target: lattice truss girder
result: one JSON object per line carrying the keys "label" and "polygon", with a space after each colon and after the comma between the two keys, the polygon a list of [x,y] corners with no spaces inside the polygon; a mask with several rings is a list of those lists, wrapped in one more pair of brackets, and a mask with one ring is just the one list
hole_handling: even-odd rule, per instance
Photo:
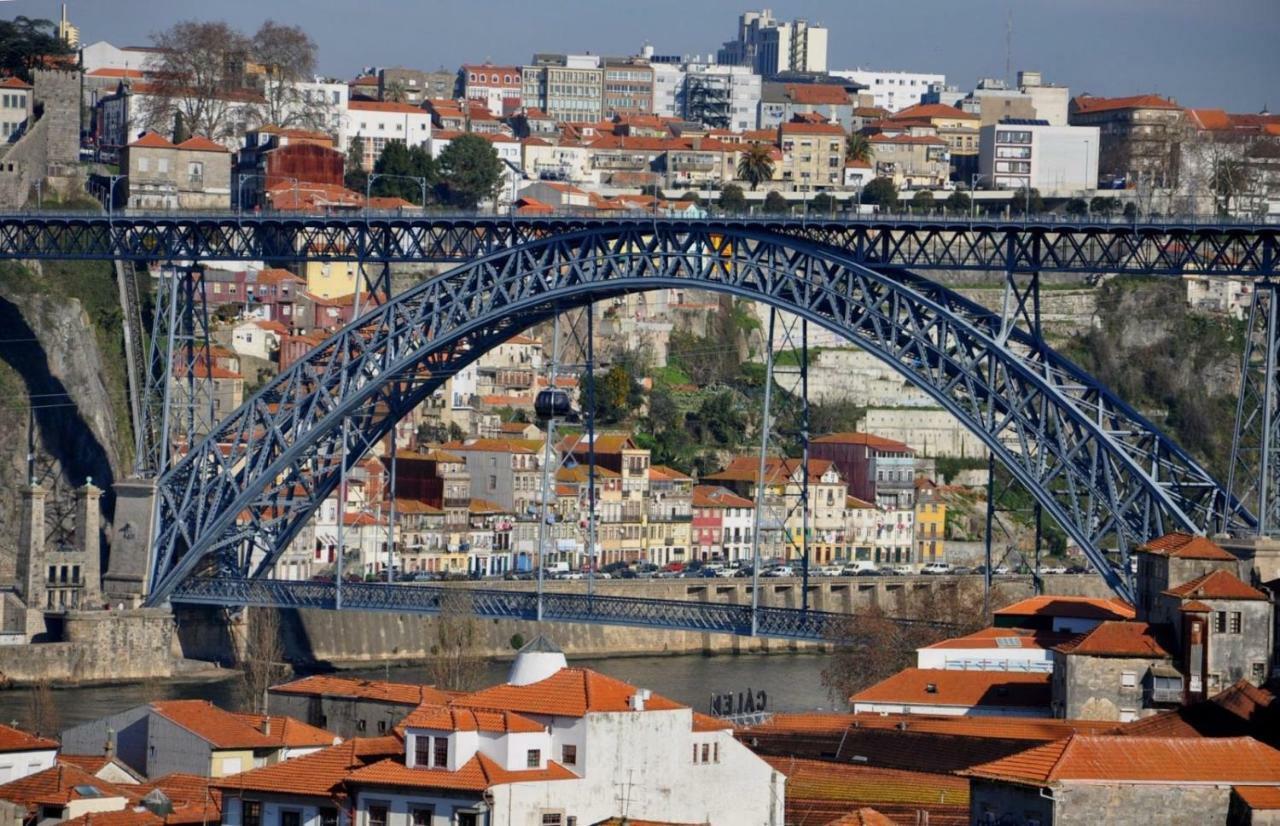
{"label": "lattice truss girder", "polygon": [[928,280],[906,272],[880,273],[862,267],[833,249],[760,232],[635,226],[562,235],[490,255],[421,284],[355,321],[270,383],[159,481],[151,600],[161,601],[187,576],[205,567],[249,577],[265,573],[313,510],[337,485],[342,418],[350,419],[349,463],[458,368],[498,342],[554,313],[610,294],[680,285],[718,290],[766,302],[825,327],[866,348],[920,387],[974,431],[1083,549],[1119,594],[1130,589],[1106,554],[1171,529],[1204,530],[1227,506],[1226,495],[1208,473],[1131,408],[1022,329],[1007,329],[998,316]]}
{"label": "lattice truss girder", "polygon": [[1258,516],[1257,534],[1272,535],[1280,528],[1280,284],[1270,281],[1255,283],[1246,333],[1228,487],[1241,503]]}
{"label": "lattice truss girder", "polygon": [[588,228],[606,232],[641,228],[704,231],[754,231],[799,238],[844,249],[857,262],[875,266],[915,269],[981,270],[1182,275],[1188,271],[1219,275],[1276,276],[1276,238],[1280,228],[1272,225],[1082,224],[899,220],[840,221],[836,220],[721,218],[692,222],[684,219],[484,216],[427,217],[211,216],[68,216],[0,215],[0,259],[80,258],[166,260],[283,260],[460,261]]}

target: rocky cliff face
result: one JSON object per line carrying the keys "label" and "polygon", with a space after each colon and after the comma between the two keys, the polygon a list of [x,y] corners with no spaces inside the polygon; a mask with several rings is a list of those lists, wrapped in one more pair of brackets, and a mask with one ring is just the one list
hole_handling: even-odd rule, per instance
{"label": "rocky cliff face", "polygon": [[53,264],[42,268],[0,264],[0,431],[5,437],[0,442],[0,579],[10,579],[14,572],[14,551],[20,522],[19,491],[27,477],[28,430],[34,425],[36,478],[51,494],[47,517],[51,543],[57,543],[72,529],[71,490],[89,479],[109,493],[103,500],[108,521],[111,513],[110,488],[128,459],[129,430],[118,309],[109,266]]}

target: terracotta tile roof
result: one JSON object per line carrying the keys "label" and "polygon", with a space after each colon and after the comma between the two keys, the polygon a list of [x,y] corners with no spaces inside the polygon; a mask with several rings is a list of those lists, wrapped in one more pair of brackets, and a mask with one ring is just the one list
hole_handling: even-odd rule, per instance
{"label": "terracotta tile roof", "polygon": [[1125,620],[1134,618],[1135,613],[1132,607],[1117,599],[1063,596],[1038,596],[1022,600],[993,612],[995,616],[1016,617],[1036,616],[1043,617],[1062,617],[1105,620]]}
{"label": "terracotta tile roof", "polygon": [[436,515],[443,515],[444,511],[440,508],[419,500],[402,498],[397,497],[395,501],[398,514],[406,515],[415,514]]}
{"label": "terracotta tile roof", "polygon": [[16,77],[5,77],[0,83],[0,88],[13,89],[32,89],[33,87],[29,84]]}
{"label": "terracotta tile roof", "polygon": [[1132,109],[1155,109],[1176,110],[1182,108],[1172,101],[1153,94],[1113,98],[1083,95],[1075,97],[1072,102],[1075,111],[1082,113]]}
{"label": "terracotta tile roof", "polygon": [[521,440],[476,438],[463,441],[452,441],[446,443],[442,446],[450,452],[473,451],[526,454],[535,452],[534,450],[521,444]]}
{"label": "terracotta tile roof", "polygon": [[979,115],[972,114],[945,104],[925,104],[921,103],[903,109],[891,115],[888,119],[896,121],[906,119],[954,119],[976,121],[982,120]]}
{"label": "terracotta tile roof", "polygon": [[177,145],[177,148],[189,151],[203,151],[210,152],[229,153],[229,149],[221,144],[217,143],[202,136],[193,136]]}
{"label": "terracotta tile roof", "polygon": [[394,112],[429,116],[425,109],[410,104],[387,101],[375,101],[349,100],[348,105],[348,110],[360,111]]}
{"label": "terracotta tile roof", "polygon": [[1220,569],[1205,574],[1187,582],[1164,591],[1165,594],[1184,599],[1207,600],[1268,600],[1267,595],[1245,583],[1229,571]]}
{"label": "terracotta tile roof", "polygon": [[668,480],[675,481],[692,481],[691,477],[672,468],[662,465],[652,465],[649,470],[649,479],[664,481]]}
{"label": "terracotta tile roof", "polygon": [[226,794],[236,794],[241,791],[287,792],[294,795],[314,797],[329,797],[335,793],[352,770],[403,752],[403,744],[395,738],[375,738],[383,747],[370,749],[368,740],[357,738],[301,757],[215,780],[214,785]]}
{"label": "terracotta tile roof", "polygon": [[834,84],[786,84],[785,89],[786,96],[795,104],[808,105],[850,105],[850,96],[843,86]]}
{"label": "terracotta tile roof", "polygon": [[749,509],[754,508],[754,502],[736,495],[722,487],[706,485],[698,485],[693,488],[692,495],[692,506],[700,508],[728,508]]}
{"label": "terracotta tile roof", "polygon": [[1137,550],[1174,558],[1208,560],[1236,561],[1236,557],[1205,537],[1179,532],[1174,532],[1151,540],[1140,546]]}
{"label": "terracotta tile roof", "polygon": [[507,508],[488,500],[474,498],[469,501],[469,512],[475,514],[496,514],[511,513],[511,509]]}
{"label": "terracotta tile roof", "polygon": [[265,268],[258,271],[254,280],[258,284],[273,285],[283,283],[288,283],[301,284],[306,280],[286,269],[280,268]]}
{"label": "terracotta tile roof", "polygon": [[250,725],[235,714],[224,710],[205,700],[168,700],[151,702],[150,707],[154,712],[201,738],[217,749],[245,748],[258,749],[268,749],[278,747],[278,742]]}
{"label": "terracotta tile roof", "polygon": [[1140,736],[1193,737],[1222,737],[1253,736],[1274,747],[1280,748],[1280,703],[1270,691],[1254,686],[1245,680],[1241,680],[1218,694],[1206,700],[1138,720],[1121,726],[1115,733]]}
{"label": "terracotta tile roof", "polygon": [[135,147],[144,148],[175,148],[175,145],[167,139],[154,131],[147,131],[140,137],[127,145],[131,148]]}
{"label": "terracotta tile roof", "polygon": [[1089,631],[1075,637],[1069,641],[1056,646],[1056,650],[1065,654],[1092,656],[1134,657],[1143,658],[1153,657],[1170,658],[1170,654],[1157,638],[1158,634],[1156,628],[1144,622],[1124,621],[1105,621]]}
{"label": "terracotta tile roof", "polygon": [[912,705],[936,705],[965,707],[982,706],[996,706],[1034,708],[1048,708],[1050,704],[1051,673],[995,672],[908,668],[851,696],[850,702],[902,703]]}
{"label": "terracotta tile roof", "polygon": [[1233,128],[1231,116],[1221,109],[1185,109],[1188,119],[1199,129],[1215,131],[1228,130]]}
{"label": "terracotta tile roof", "polygon": [[[212,779],[197,775],[181,773],[172,773],[159,778],[146,785],[160,790],[174,803],[174,810],[163,820],[168,824],[220,823],[221,815],[222,791],[212,786]],[[95,815],[93,822],[98,823]]]}
{"label": "terracotta tile roof", "polygon": [[1280,785],[1275,786],[1233,786],[1233,791],[1252,811],[1267,811],[1280,810]]}
{"label": "terracotta tile roof", "polygon": [[[96,78],[141,78],[145,76],[144,72],[138,69],[107,67],[103,67],[86,73],[85,77]],[[8,78],[4,83],[0,83],[5,88],[21,88],[23,87],[8,85],[17,78]]]}
{"label": "terracotta tile roof", "polygon": [[867,139],[874,144],[911,145],[945,145],[945,141],[941,138],[934,136],[912,135],[901,134],[891,135],[882,133],[873,135]]}
{"label": "terracotta tile roof", "polygon": [[766,755],[765,760],[776,770],[786,776],[786,822],[824,822],[857,808],[870,807],[895,816],[894,821],[916,823],[915,811],[929,811],[929,824],[968,823],[969,783],[961,778],[936,774]]}
{"label": "terracotta tile roof", "polygon": [[820,135],[845,136],[845,131],[843,125],[832,123],[788,122],[781,125],[781,132],[782,136],[793,135]]}
{"label": "terracotta tile roof", "polygon": [[1077,732],[1112,732],[1115,726],[1113,722],[994,715],[977,717],[953,715],[925,715],[869,712],[857,713],[808,713],[776,713],[765,723],[747,728],[742,732],[842,732],[849,728],[864,729],[880,729],[972,738],[1020,740],[1046,742],[1055,740]]}
{"label": "terracotta tile roof", "polygon": [[825,826],[895,826],[894,822],[877,810],[867,807],[863,807],[828,822]]}
{"label": "terracotta tile roof", "polygon": [[269,690],[274,693],[297,694],[355,698],[415,707],[425,702],[444,703],[450,695],[431,686],[356,679],[323,675],[315,675],[273,687]]}
{"label": "terracotta tile roof", "polygon": [[478,753],[455,772],[440,769],[408,768],[404,763],[394,759],[383,760],[351,773],[346,781],[354,786],[363,784],[482,792],[492,786],[513,783],[579,779],[574,773],[557,763],[549,760],[547,768],[523,771],[508,771],[483,754]]}
{"label": "terracotta tile roof", "polygon": [[960,774],[1027,785],[1044,786],[1062,782],[1150,782],[1174,784],[1206,783],[1223,784],[1275,784],[1280,781],[1280,752],[1250,737],[1217,738],[1130,737],[1114,735],[1073,735],[1062,740],[1029,749],[1022,753],[981,765]]}
{"label": "terracotta tile roof", "polygon": [[[235,717],[274,740],[280,747],[291,748],[324,747],[334,745],[339,739],[333,733],[287,716],[273,715],[274,716],[242,712],[232,712]],[[264,726],[269,720],[269,728],[264,732]]]}
{"label": "terracotta tile roof", "polygon": [[63,805],[74,800],[108,797],[128,798],[122,790],[96,777],[73,765],[60,764],[0,786],[0,800],[6,800],[33,810],[42,805]]}
{"label": "terracotta tile roof", "polygon": [[698,712],[692,712],[692,731],[697,732],[705,732],[725,730],[733,730],[733,724],[726,720],[714,717]]}
{"label": "terracotta tile roof", "polygon": [[1193,613],[1207,613],[1213,610],[1208,604],[1195,600],[1191,600],[1182,603],[1179,609],[1180,612]]}
{"label": "terracotta tile roof", "polygon": [[163,818],[142,807],[132,807],[115,811],[87,813],[71,819],[59,822],[65,826],[157,826],[171,822],[178,822]]}
{"label": "terracotta tile roof", "polygon": [[[759,457],[739,456],[733,458],[727,468],[717,473],[702,476],[704,481],[734,481],[755,483],[759,476]],[[802,465],[802,460],[788,458],[766,457],[764,484],[784,484],[796,476]],[[810,458],[809,463],[809,482],[815,482],[834,466],[830,460]]]}
{"label": "terracotta tile roof", "polygon": [[869,509],[873,510],[877,507],[872,503],[859,499],[853,496],[846,496],[846,509],[853,509],[864,510]]}
{"label": "terracotta tile roof", "polygon": [[863,445],[882,450],[905,453],[914,453],[914,450],[904,443],[870,434],[858,432],[840,432],[820,436],[812,440],[814,443],[827,444]]}
{"label": "terracotta tile roof", "polygon": [[59,741],[35,735],[10,726],[0,724],[0,753],[55,749],[59,748]]}
{"label": "terracotta tile roof", "polygon": [[985,648],[1007,650],[1047,650],[1073,639],[1075,635],[1036,630],[990,627],[965,636],[944,640],[924,647],[928,649],[980,649]]}
{"label": "terracotta tile roof", "polygon": [[399,725],[404,728],[419,728],[446,731],[521,732],[545,732],[546,726],[510,711],[467,708],[432,703],[421,705],[407,716]]}
{"label": "terracotta tile roof", "polygon": [[[527,714],[570,717],[581,717],[590,712],[624,712],[630,710],[630,700],[637,690],[635,686],[588,669],[576,668],[563,668],[544,680],[525,685],[502,684],[455,698],[451,704],[463,707],[478,708],[501,708]],[[651,694],[645,705],[646,711],[677,710],[685,707],[657,694]]]}

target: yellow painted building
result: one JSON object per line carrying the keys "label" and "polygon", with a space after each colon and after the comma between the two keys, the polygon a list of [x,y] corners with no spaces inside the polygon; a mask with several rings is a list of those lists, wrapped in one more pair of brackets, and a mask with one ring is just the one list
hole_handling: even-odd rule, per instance
{"label": "yellow painted building", "polygon": [[322,298],[333,299],[351,295],[355,292],[358,268],[357,262],[339,261],[307,261],[304,273],[307,292]]}
{"label": "yellow painted building", "polygon": [[918,479],[916,482],[915,529],[915,562],[922,564],[945,561],[946,504],[939,495],[937,485],[928,479]]}

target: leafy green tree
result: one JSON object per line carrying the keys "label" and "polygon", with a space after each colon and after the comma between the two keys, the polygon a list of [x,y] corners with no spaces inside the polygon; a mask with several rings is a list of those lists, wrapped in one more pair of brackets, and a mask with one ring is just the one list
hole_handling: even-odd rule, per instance
{"label": "leafy green tree", "polygon": [[363,139],[359,134],[351,139],[345,159],[344,183],[347,188],[361,193],[365,191],[368,174],[363,168],[364,150],[364,144]]}
{"label": "leafy green tree", "polygon": [[944,203],[947,210],[954,213],[962,212],[966,212],[971,209],[972,201],[969,195],[963,192],[956,190],[951,193]]}
{"label": "leafy green tree", "polygon": [[1072,198],[1066,202],[1064,209],[1067,215],[1076,216],[1084,216],[1089,210],[1089,204],[1082,198]]}
{"label": "leafy green tree", "polygon": [[847,137],[845,149],[845,160],[869,163],[874,159],[874,148],[866,135],[859,133],[852,133]]}
{"label": "leafy green tree", "polygon": [[1123,211],[1123,214],[1126,219],[1135,220],[1138,216],[1138,207],[1136,202],[1130,201],[1125,204]]}
{"label": "leafy green tree", "polygon": [[730,213],[739,213],[745,211],[747,207],[747,203],[743,189],[739,186],[735,184],[727,184],[723,188],[717,205],[724,211]]}
{"label": "leafy green tree", "polygon": [[754,144],[743,153],[738,162],[737,171],[738,178],[748,182],[753,192],[760,183],[771,180],[774,170],[774,162],[772,156],[772,147],[764,144]]}
{"label": "leafy green tree", "polygon": [[375,177],[370,194],[383,197],[398,197],[420,205],[423,198],[423,188],[417,178],[424,178],[429,192],[440,178],[436,162],[425,147],[419,145],[408,149],[402,141],[393,141],[387,144],[374,167],[375,174],[388,177]]}
{"label": "leafy green tree", "polygon": [[747,422],[745,414],[732,391],[725,390],[714,394],[703,400],[697,411],[686,415],[687,428],[692,438],[700,444],[724,447],[737,446],[745,434]]}
{"label": "leafy green tree", "polygon": [[866,185],[863,190],[862,199],[863,203],[877,205],[883,208],[892,208],[897,206],[899,195],[897,188],[891,178],[876,178]]}
{"label": "leafy green tree", "polygon": [[11,20],[0,20],[0,72],[18,77],[28,82],[32,81],[31,71],[42,64],[46,56],[62,56],[71,54],[73,50],[57,37],[55,24],[51,20],[18,16]]}
{"label": "leafy green tree", "polygon": [[701,206],[702,204],[701,198],[698,192],[690,190],[679,196],[678,200],[684,202],[691,202],[696,206]]}
{"label": "leafy green tree", "polygon": [[820,215],[830,215],[834,213],[838,206],[837,200],[829,194],[824,192],[817,195],[808,202],[808,210],[811,214]]}
{"label": "leafy green tree", "polygon": [[920,190],[915,193],[912,198],[912,210],[926,213],[931,212],[934,208],[935,198],[933,192],[928,190]]}
{"label": "leafy green tree", "polygon": [[613,424],[624,420],[639,406],[643,399],[642,388],[630,370],[622,364],[614,364],[596,384],[597,423]]}
{"label": "leafy green tree", "polygon": [[1093,214],[1108,218],[1120,209],[1120,205],[1117,198],[1109,196],[1095,196],[1090,203],[1090,210]]}
{"label": "leafy green tree", "polygon": [[491,143],[478,135],[464,134],[453,139],[440,155],[439,164],[441,201],[451,205],[469,209],[475,209],[481,202],[494,197],[501,182],[503,165]]}
{"label": "leafy green tree", "polygon": [[175,111],[174,115],[173,132],[172,141],[175,143],[183,143],[191,137],[190,131],[186,126],[185,119],[181,111]]}
{"label": "leafy green tree", "polygon": [[1011,202],[1011,210],[1013,214],[1022,215],[1032,215],[1039,214],[1044,211],[1044,201],[1037,188],[1018,190],[1014,195]]}
{"label": "leafy green tree", "polygon": [[776,191],[770,191],[766,196],[763,203],[763,212],[773,214],[779,214],[787,212],[790,208],[786,198]]}

